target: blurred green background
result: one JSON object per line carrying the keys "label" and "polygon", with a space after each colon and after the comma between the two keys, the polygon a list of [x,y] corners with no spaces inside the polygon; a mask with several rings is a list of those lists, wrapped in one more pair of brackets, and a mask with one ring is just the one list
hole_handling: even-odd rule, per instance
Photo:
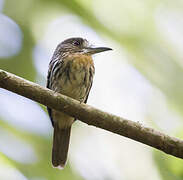
{"label": "blurred green background", "polygon": [[[172,136],[183,138],[183,0],[130,0],[126,1],[116,0],[111,1],[101,0],[0,0],[0,68],[45,86],[48,64],[56,45],[65,39],[71,37],[82,37],[88,39],[93,45],[103,45],[113,48],[113,51],[107,52],[94,57],[96,72],[92,89],[89,98],[88,103],[98,108],[141,123],[159,130]],[[183,180],[183,160],[165,154],[139,143],[103,130],[88,126],[78,121],[73,126],[67,166],[62,171],[52,168],[51,163],[52,133],[52,127],[46,112],[46,108],[34,102],[4,90],[0,88],[0,180],[22,180],[26,179],[35,180],[55,180],[59,179],[72,180]]]}

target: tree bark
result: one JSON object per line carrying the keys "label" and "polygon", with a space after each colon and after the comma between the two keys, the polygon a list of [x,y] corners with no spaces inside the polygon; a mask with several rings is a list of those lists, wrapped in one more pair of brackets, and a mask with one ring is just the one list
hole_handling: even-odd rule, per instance
{"label": "tree bark", "polygon": [[129,138],[153,147],[166,153],[183,159],[183,141],[177,138],[171,137],[167,135],[153,129],[145,127],[139,123],[128,120],[97,109],[93,107],[77,101],[71,98],[61,94],[53,92],[52,90],[45,88],[41,86],[0,69],[0,88],[3,88],[13,92],[49,107],[63,112],[76,118],[83,122],[109,131]]}

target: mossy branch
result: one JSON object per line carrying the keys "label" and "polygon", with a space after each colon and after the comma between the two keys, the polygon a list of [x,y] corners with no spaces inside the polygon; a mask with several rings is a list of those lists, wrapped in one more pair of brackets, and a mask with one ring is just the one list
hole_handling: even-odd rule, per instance
{"label": "mossy branch", "polygon": [[140,123],[134,122],[97,109],[88,105],[79,102],[75,100],[61,94],[56,93],[51,90],[34,83],[26,80],[15,75],[0,69],[0,88],[3,88],[13,92],[49,107],[63,112],[76,118],[83,122],[109,131],[129,138],[153,147],[166,153],[183,159],[183,141],[177,138],[171,137],[167,135],[153,129],[142,126]]}

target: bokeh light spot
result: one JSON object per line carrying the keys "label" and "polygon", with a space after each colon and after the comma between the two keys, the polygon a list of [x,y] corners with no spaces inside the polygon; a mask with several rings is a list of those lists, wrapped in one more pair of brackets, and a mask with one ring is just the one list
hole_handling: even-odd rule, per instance
{"label": "bokeh light spot", "polygon": [[15,55],[20,51],[22,43],[22,33],[19,27],[13,20],[6,16],[2,14],[0,14],[0,58],[7,58],[11,56]]}

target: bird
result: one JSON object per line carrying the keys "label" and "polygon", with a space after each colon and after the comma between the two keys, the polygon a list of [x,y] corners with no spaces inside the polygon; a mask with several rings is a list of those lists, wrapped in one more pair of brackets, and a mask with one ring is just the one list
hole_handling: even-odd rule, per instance
{"label": "bird", "polygon": [[[92,55],[102,52],[107,51],[113,49],[106,47],[94,47],[90,45],[89,41],[83,38],[79,37],[72,37],[74,38],[69,38],[58,44],[54,52],[49,65],[47,79],[47,87],[55,92],[60,93],[67,96],[77,100],[81,103],[86,103],[89,95],[90,90],[92,86],[95,69],[93,60]],[[76,119],[62,112],[47,107],[48,112],[52,125],[54,129],[53,137],[52,156],[52,166],[58,168],[63,169],[66,163],[69,145],[71,129],[72,124]]]}

